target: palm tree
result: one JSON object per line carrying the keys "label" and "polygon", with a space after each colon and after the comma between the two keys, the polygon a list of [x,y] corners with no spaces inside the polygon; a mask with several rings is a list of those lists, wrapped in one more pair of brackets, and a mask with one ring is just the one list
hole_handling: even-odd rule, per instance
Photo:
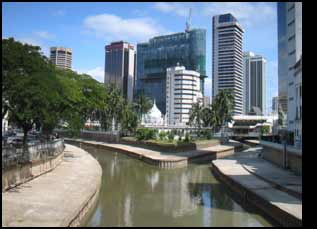
{"label": "palm tree", "polygon": [[142,92],[136,97],[135,102],[135,106],[138,116],[138,120],[141,121],[142,115],[146,114],[151,108],[153,105],[153,104],[150,98],[145,96],[143,92]]}
{"label": "palm tree", "polygon": [[202,108],[203,108],[201,104],[198,102],[193,104],[189,114],[189,125],[190,125],[194,124],[197,128],[198,126],[199,134],[201,129],[201,124],[203,115]]}
{"label": "palm tree", "polygon": [[234,96],[231,89],[225,89],[224,90],[220,90],[213,102],[212,107],[215,124],[217,129],[222,126],[227,122],[231,120],[232,118],[234,103]]}
{"label": "palm tree", "polygon": [[206,107],[202,108],[202,116],[203,126],[206,127],[212,126],[212,109],[210,105],[208,106],[210,107]]}

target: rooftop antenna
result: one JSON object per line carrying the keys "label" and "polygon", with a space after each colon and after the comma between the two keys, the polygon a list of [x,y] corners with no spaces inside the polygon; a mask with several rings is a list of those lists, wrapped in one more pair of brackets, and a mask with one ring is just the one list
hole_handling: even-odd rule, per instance
{"label": "rooftop antenna", "polygon": [[185,31],[188,32],[190,31],[191,21],[191,14],[192,8],[189,9],[189,14],[188,18],[186,22],[186,27]]}

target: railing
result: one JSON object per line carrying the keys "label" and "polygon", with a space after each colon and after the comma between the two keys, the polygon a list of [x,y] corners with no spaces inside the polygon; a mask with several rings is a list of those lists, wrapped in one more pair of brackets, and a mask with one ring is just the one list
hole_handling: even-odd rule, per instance
{"label": "railing", "polygon": [[13,165],[22,164],[50,158],[62,153],[65,147],[63,139],[59,139],[54,141],[36,144],[27,146],[27,148],[20,148],[5,146],[2,147],[2,169],[7,168]]}

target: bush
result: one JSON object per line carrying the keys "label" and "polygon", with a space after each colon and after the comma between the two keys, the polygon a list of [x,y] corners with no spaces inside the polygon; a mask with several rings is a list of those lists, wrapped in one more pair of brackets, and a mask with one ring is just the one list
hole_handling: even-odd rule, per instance
{"label": "bush", "polygon": [[168,133],[168,137],[169,141],[173,141],[174,139],[174,135],[175,137],[174,131],[169,131]]}
{"label": "bush", "polygon": [[165,131],[161,131],[159,134],[159,136],[160,140],[164,140],[166,138],[167,134]]}
{"label": "bush", "polygon": [[187,143],[191,141],[191,138],[189,133],[187,132],[185,135],[185,136],[184,142],[188,142]]}
{"label": "bush", "polygon": [[140,128],[136,130],[136,135],[135,137],[139,140],[144,140],[155,139],[158,131],[157,129],[145,128]]}

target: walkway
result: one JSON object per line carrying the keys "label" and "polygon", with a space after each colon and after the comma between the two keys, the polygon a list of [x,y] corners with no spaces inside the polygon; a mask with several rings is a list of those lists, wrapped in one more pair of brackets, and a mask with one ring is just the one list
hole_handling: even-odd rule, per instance
{"label": "walkway", "polygon": [[98,162],[89,154],[85,151],[77,147],[66,144],[64,160],[59,166],[50,172],[10,190],[6,192],[2,193],[2,226],[59,226],[74,226],[79,224],[79,222],[96,199],[98,195],[101,180],[102,170]]}
{"label": "walkway", "polygon": [[172,168],[186,166],[189,161],[196,159],[208,158],[209,159],[222,157],[232,155],[234,152],[234,146],[218,145],[198,150],[184,152],[174,153],[166,153],[152,150],[134,146],[123,144],[118,144],[108,143],[90,140],[65,138],[65,141],[80,143],[91,145],[98,147],[104,147],[108,149],[117,151],[121,151],[145,161],[157,165],[162,168]]}
{"label": "walkway", "polygon": [[225,183],[235,190],[236,193],[240,193],[245,202],[254,205],[264,211],[268,215],[284,226],[301,225],[302,223],[302,203],[301,199],[302,193],[302,177],[295,175],[291,172],[278,167],[260,158],[247,156],[237,156],[239,157],[216,160],[212,162],[212,171]]}

